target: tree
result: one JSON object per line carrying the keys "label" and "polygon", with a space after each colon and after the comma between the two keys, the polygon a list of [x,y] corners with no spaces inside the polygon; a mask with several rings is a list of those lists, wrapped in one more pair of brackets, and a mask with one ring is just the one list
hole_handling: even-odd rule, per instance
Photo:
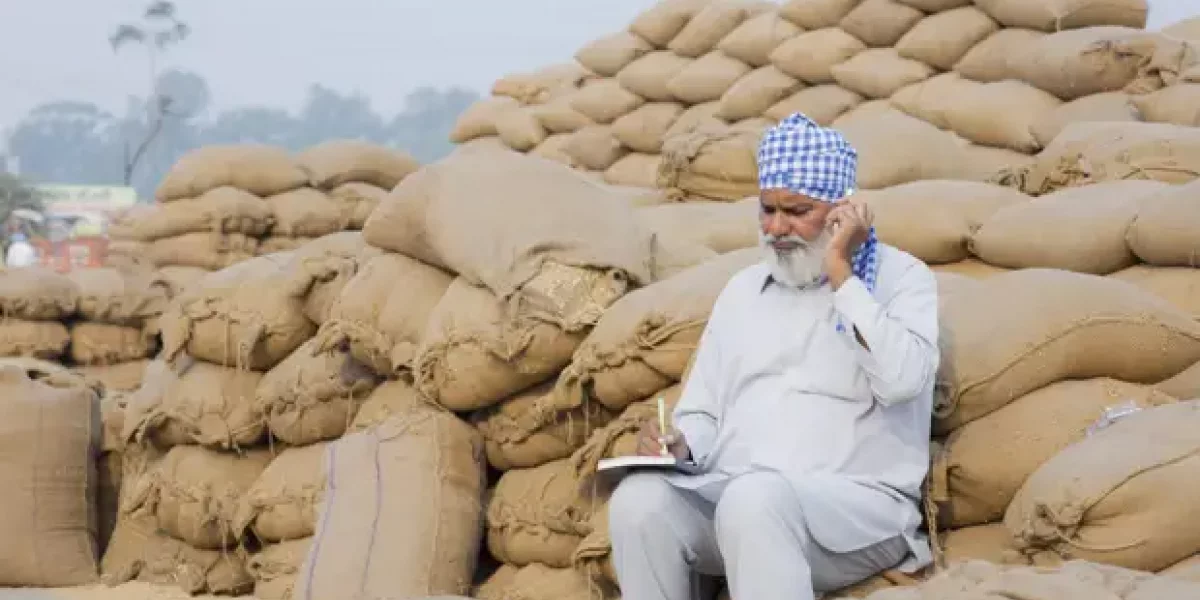
{"label": "tree", "polygon": [[141,141],[131,153],[128,141],[124,146],[124,163],[123,180],[126,186],[132,183],[134,171],[154,140],[162,131],[166,119],[172,115],[173,97],[163,88],[158,68],[161,54],[173,46],[185,40],[190,34],[190,27],[176,16],[176,8],[173,2],[166,0],[156,0],[149,5],[143,14],[141,24],[120,24],[110,36],[109,40],[114,52],[118,52],[124,47],[131,44],[141,46],[147,53],[149,92],[146,105],[148,129]]}
{"label": "tree", "polygon": [[[14,211],[18,209],[29,209],[41,213],[43,206],[42,201],[38,193],[24,182],[16,177],[6,173],[0,172],[0,225],[6,225]],[[5,232],[1,229],[0,234]]]}

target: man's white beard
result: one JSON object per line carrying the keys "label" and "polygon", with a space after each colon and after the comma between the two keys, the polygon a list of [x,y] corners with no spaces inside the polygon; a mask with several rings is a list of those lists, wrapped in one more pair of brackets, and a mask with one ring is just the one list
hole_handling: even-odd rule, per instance
{"label": "man's white beard", "polygon": [[[831,233],[823,230],[818,239],[810,242],[796,235],[779,238],[760,233],[760,246],[764,252],[765,259],[775,280],[786,285],[802,287],[816,283],[824,274],[824,261]],[[784,251],[777,250],[771,245],[779,241],[796,244],[795,248]]]}

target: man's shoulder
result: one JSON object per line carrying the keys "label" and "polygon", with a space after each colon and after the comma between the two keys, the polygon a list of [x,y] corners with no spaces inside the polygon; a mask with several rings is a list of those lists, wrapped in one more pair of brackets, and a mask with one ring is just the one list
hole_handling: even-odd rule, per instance
{"label": "man's shoulder", "polygon": [[923,287],[928,282],[936,281],[934,273],[930,267],[924,262],[910,253],[890,245],[880,243],[878,247],[879,256],[878,273],[878,281],[880,286],[895,289],[914,286]]}

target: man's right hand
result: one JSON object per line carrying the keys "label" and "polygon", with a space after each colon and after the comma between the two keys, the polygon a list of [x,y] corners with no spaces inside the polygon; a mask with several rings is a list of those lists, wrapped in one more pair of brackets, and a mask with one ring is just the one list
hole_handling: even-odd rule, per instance
{"label": "man's right hand", "polygon": [[638,439],[637,452],[639,456],[661,456],[663,443],[667,445],[669,451],[678,460],[685,460],[689,458],[690,451],[683,435],[677,431],[662,433],[656,420],[652,419],[646,421],[641,428]]}

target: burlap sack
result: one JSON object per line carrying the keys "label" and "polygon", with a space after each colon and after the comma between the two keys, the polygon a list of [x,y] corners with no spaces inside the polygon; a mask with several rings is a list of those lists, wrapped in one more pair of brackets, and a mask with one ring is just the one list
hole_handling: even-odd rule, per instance
{"label": "burlap sack", "polygon": [[613,305],[575,353],[573,360],[560,376],[559,385],[564,405],[581,405],[587,397],[596,400],[612,410],[620,411],[630,404],[679,381],[688,361],[698,344],[713,305],[730,278],[759,259],[760,251],[756,248],[733,252],[631,293]]}
{"label": "burlap sack", "polygon": [[745,21],[718,44],[717,48],[729,56],[755,67],[762,67],[770,64],[770,53],[783,42],[801,33],[801,29],[793,23],[785,19],[775,11],[764,12]]}
{"label": "burlap sack", "polygon": [[1165,570],[1159,572],[1159,575],[1200,583],[1200,553],[1173,565]]}
{"label": "burlap sack", "polygon": [[354,358],[380,375],[385,376],[409,372],[416,347],[434,309],[453,279],[448,273],[400,254],[388,253],[368,260],[343,289],[330,311],[329,317],[317,335],[317,350],[331,351],[345,346]]}
{"label": "burlap sack", "polygon": [[973,144],[969,144],[961,148],[962,154],[961,169],[955,176],[960,179],[997,183],[1008,173],[1022,170],[1028,168],[1035,160],[1033,156],[1002,148],[995,148]]}
{"label": "burlap sack", "polygon": [[925,15],[921,11],[893,0],[863,0],[842,19],[839,24],[841,29],[873,48],[891,48]]}
{"label": "burlap sack", "polygon": [[155,361],[146,367],[141,388],[129,400],[121,439],[136,441],[151,441],[159,447],[196,444],[219,449],[238,449],[251,446],[262,440],[266,431],[265,421],[255,405],[255,391],[262,377],[261,373],[234,369],[197,361],[174,368],[161,361]]}
{"label": "burlap sack", "polygon": [[613,77],[621,70],[635,60],[652,51],[654,47],[651,43],[631,32],[623,31],[604,36],[589,43],[575,53],[574,58],[586,68],[603,77]]}
{"label": "burlap sack", "polygon": [[679,56],[669,51],[654,51],[636,60],[624,68],[615,77],[622,87],[651,102],[667,102],[676,99],[666,84],[678,75],[692,63],[692,59]]}
{"label": "burlap sack", "polygon": [[770,54],[770,62],[784,72],[810,84],[834,83],[833,67],[846,61],[867,48],[864,43],[839,28],[832,27],[809,31],[800,34],[783,43]]}
{"label": "burlap sack", "polygon": [[1127,122],[1070,123],[1040,155],[1020,181],[1023,191],[1035,195],[1049,192],[1062,187],[1085,185],[1098,182],[1137,179],[1155,180],[1170,183],[1186,183],[1200,176],[1200,129],[1166,124]]}
{"label": "burlap sack", "polygon": [[543,104],[534,105],[530,107],[534,117],[537,121],[549,134],[547,140],[553,138],[553,134],[573,132],[594,122],[574,109],[571,105],[573,93],[568,93],[557,97]]}
{"label": "burlap sack", "polygon": [[331,201],[326,194],[311,188],[302,188],[269,197],[265,200],[275,217],[275,223],[271,230],[272,236],[301,237],[318,237],[339,231],[345,228],[346,220],[338,204]]}
{"label": "burlap sack", "polygon": [[759,211],[759,201],[755,196],[738,202],[708,202],[700,201],[668,204],[639,208],[637,212],[638,219],[643,225],[662,237],[680,238],[698,243],[722,254],[746,248],[757,248],[759,233],[756,218]]}
{"label": "burlap sack", "polygon": [[604,171],[629,152],[613,134],[612,126],[606,125],[594,125],[582,128],[570,135],[569,139],[565,144],[564,150],[573,162],[577,165],[592,171]]}
{"label": "burlap sack", "polygon": [[301,346],[291,355],[265,374],[256,391],[256,403],[259,411],[267,421],[269,430],[274,437],[290,445],[305,445],[341,437],[350,425],[362,400],[372,391],[379,381],[374,373],[344,350],[320,351],[317,340],[310,340]]}
{"label": "burlap sack", "polygon": [[140,326],[148,319],[160,315],[167,305],[166,289],[153,285],[153,275],[145,272],[128,272],[112,268],[72,269],[69,275],[79,291],[78,314],[86,320],[111,324]]}
{"label": "burlap sack", "polygon": [[1200,40],[1200,17],[1189,17],[1168,25],[1161,28],[1161,32],[1167,35],[1178,38],[1191,41]]}
{"label": "burlap sack", "polygon": [[571,455],[571,467],[577,479],[590,482],[597,471],[599,462],[604,459],[637,455],[637,441],[642,428],[649,420],[657,418],[657,398],[662,397],[667,410],[673,411],[681,396],[683,384],[677,384],[630,404],[615,418],[592,434],[582,446]]}
{"label": "burlap sack", "polygon": [[1200,480],[1200,441],[1195,434],[1200,424],[1200,402],[1193,401],[1150,408],[1127,417],[1060,452],[1028,478],[1008,508],[1003,522],[1016,539],[1017,546],[1026,554],[1090,560],[1154,573],[1196,553],[1200,545],[1200,527],[1196,527],[1196,487]]}
{"label": "burlap sack", "polygon": [[968,79],[979,82],[996,82],[1019,77],[1016,72],[1009,63],[1009,58],[1025,51],[1047,35],[1043,32],[1019,28],[1002,28],[989,36],[969,50],[954,66],[955,72]]}
{"label": "burlap sack", "polygon": [[241,535],[248,529],[261,541],[271,543],[307,538],[314,535],[318,516],[317,507],[325,495],[326,477],[324,461],[328,444],[318,443],[312,445],[285,449],[276,456],[240,500],[234,522],[234,531]]}
{"label": "burlap sack", "polygon": [[497,116],[496,125],[499,137],[509,147],[519,152],[527,152],[535,147],[545,140],[549,133],[542,125],[536,116],[535,107],[513,107],[504,111]]}
{"label": "burlap sack", "polygon": [[590,531],[589,521],[596,510],[603,506],[604,500],[591,485],[582,484],[575,476],[569,460],[558,460],[535,468],[506,471],[494,489],[486,511],[487,547],[491,554],[504,563],[519,566],[537,563],[559,568],[570,568],[572,554],[579,543]]}
{"label": "burlap sack", "polygon": [[604,172],[603,178],[605,182],[615,185],[653,188],[657,183],[657,176],[661,163],[661,156],[654,154],[631,153],[625,156],[616,162]]}
{"label": "burlap sack", "polygon": [[1087,429],[1103,416],[1105,409],[1130,401],[1143,408],[1173,403],[1175,399],[1150,387],[1102,378],[1055,383],[1030,393],[997,410],[954,431],[944,443],[940,455],[935,457],[931,471],[929,496],[938,506],[938,525],[945,527],[962,527],[999,521],[1020,487],[1031,474],[1065,448],[1085,437]]}
{"label": "burlap sack", "polygon": [[864,193],[863,198],[872,209],[876,231],[882,241],[912,254],[928,264],[954,263],[968,258],[967,242],[978,227],[1000,209],[1029,202],[1029,198],[1017,191],[997,185],[968,181],[924,180]]}
{"label": "burlap sack", "polygon": [[669,102],[656,102],[647,104],[618,119],[611,125],[611,135],[622,145],[636,152],[655,154],[660,153],[666,133],[683,112],[685,107],[677,103]]}
{"label": "burlap sack", "polygon": [[969,94],[977,90],[979,84],[965,79],[953,72],[947,72],[904,87],[891,96],[889,101],[892,106],[911,116],[918,118],[943,129],[950,129],[948,114],[951,110],[962,111],[957,105],[956,98]]}
{"label": "burlap sack", "polygon": [[618,581],[616,572],[612,562],[612,544],[609,527],[609,510],[606,502],[595,510],[589,524],[590,532],[578,545],[572,555],[572,567],[587,574],[592,580],[608,586],[616,586]]}
{"label": "burlap sack", "polygon": [[1128,88],[1132,91],[1161,88],[1163,83],[1151,60],[1162,45],[1182,43],[1161,35],[1129,27],[1090,27],[1085,29],[1059,31],[1038,40],[1010,57],[1009,64],[1019,78],[1064,100],[1071,100],[1097,93],[1117,91]]}
{"label": "burlap sack", "polygon": [[1053,140],[1068,124],[1078,122],[1104,122],[1137,121],[1142,120],[1139,116],[1136,100],[1137,96],[1131,96],[1123,92],[1106,92],[1083,97],[1061,105],[1053,110],[1042,114],[1032,121],[1029,129],[1041,147],[1048,146]]}
{"label": "burlap sack", "polygon": [[386,380],[370,394],[359,409],[350,427],[348,432],[358,432],[373,428],[391,417],[405,414],[428,407],[432,404],[420,394],[412,384],[401,379]]}
{"label": "burlap sack", "polygon": [[1200,181],[1184,185],[1167,187],[1141,204],[1126,233],[1126,240],[1133,253],[1144,262],[1159,266],[1200,267],[1200,204],[1196,200],[1196,194],[1200,189]]}
{"label": "burlap sack", "polygon": [[304,299],[304,315],[319,326],[328,320],[333,306],[345,288],[358,271],[359,267],[385,251],[367,245],[360,232],[346,231],[316,238],[291,252],[290,257],[282,263],[284,271],[301,280],[312,278],[312,283]]}
{"label": "burlap sack", "polygon": [[694,131],[668,137],[664,142],[662,157],[657,183],[659,187],[673,190],[679,196],[694,195],[705,199],[735,201],[757,193],[757,150],[763,131],[739,129],[735,126],[725,126],[715,122],[701,123]]}
{"label": "burlap sack", "polygon": [[24,268],[0,268],[0,317],[4,317],[37,321],[47,321],[62,320],[76,312],[80,291],[77,285],[68,277],[48,269],[36,267]]}
{"label": "burlap sack", "polygon": [[667,44],[667,48],[678,55],[693,58],[699,57],[716,49],[720,41],[732,32],[754,13],[760,12],[760,4],[749,0],[720,0],[708,4],[694,15],[677,35]]}
{"label": "burlap sack", "polygon": [[1187,400],[1200,399],[1200,362],[1192,366],[1171,378],[1154,385],[1155,389],[1178,399]]}
{"label": "burlap sack", "polygon": [[260,236],[266,233],[274,222],[271,209],[261,198],[235,188],[224,186],[207,191],[194,199],[184,199],[158,205],[131,225],[131,234],[141,241],[150,241],[196,232],[240,233],[250,236]]}
{"label": "burlap sack", "polygon": [[730,121],[759,117],[774,105],[788,97],[803,85],[798,80],[783,72],[773,65],[769,65],[757,69],[738,80],[721,98],[717,116]]}
{"label": "burlap sack", "polygon": [[913,26],[896,44],[896,49],[902,57],[917,60],[939,69],[949,71],[972,48],[999,29],[999,25],[975,6],[963,6],[926,17]]}
{"label": "burlap sack", "polygon": [[145,359],[112,365],[102,366],[77,366],[73,369],[89,380],[99,383],[106,391],[131,392],[141,387],[144,372],[149,362]]}
{"label": "burlap sack", "polygon": [[470,411],[493,405],[508,396],[550,378],[570,362],[572,355],[584,337],[582,332],[569,333],[552,324],[539,321],[513,321],[505,317],[505,305],[485,288],[472,285],[462,278],[454,280],[431,314],[413,361],[413,373],[417,387],[426,397],[453,411]]}
{"label": "burlap sack", "polygon": [[551,98],[578,88],[586,81],[600,77],[573,60],[567,62],[552,64],[532,71],[508,74],[495,81],[491,89],[492,96],[506,96],[512,98],[525,105],[545,103]]}
{"label": "burlap sack", "polygon": [[811,30],[832,27],[839,23],[861,0],[785,0],[779,9],[781,16],[807,30]]}
{"label": "burlap sack", "polygon": [[686,25],[693,15],[707,4],[709,0],[663,0],[644,10],[633,20],[629,27],[630,31],[647,40],[659,48],[665,48],[668,44]]}
{"label": "burlap sack", "polygon": [[580,166],[574,158],[568,154],[566,150],[572,139],[572,135],[568,133],[550,135],[540,144],[535,148],[529,152],[529,154],[560,163],[572,168],[576,168]]}
{"label": "burlap sack", "polygon": [[254,578],[247,572],[244,554],[238,551],[196,549],[159,531],[153,517],[125,517],[119,521],[102,562],[103,582],[111,587],[135,580],[149,584],[177,587],[187,594],[202,594],[206,593],[236,595],[250,593],[254,587]]}
{"label": "burlap sack", "polygon": [[[859,152],[858,181],[860,189],[879,189],[923,179],[948,179],[961,171],[962,155],[959,144],[952,135],[927,123],[892,109],[858,117],[840,119],[834,124]],[[895,144],[897,138],[907,140],[902,147]]]}
{"label": "burlap sack", "polygon": [[0,450],[6,458],[0,476],[7,491],[0,531],[10,543],[0,559],[0,584],[7,586],[30,586],[53,587],[80,585],[95,582],[98,578],[97,522],[95,504],[98,481],[96,460],[102,440],[102,424],[97,393],[91,388],[75,385],[57,385],[32,380],[24,370],[14,366],[0,366],[0,400],[4,406],[4,424],[0,426]]}
{"label": "burlap sack", "polygon": [[229,145],[220,144],[204,146],[187,152],[171,167],[157,188],[155,196],[158,201],[164,202],[197,197],[218,187],[229,186],[263,197],[281,193],[307,185],[309,176],[284,149],[268,145],[248,143]]}
{"label": "burlap sack", "polygon": [[991,264],[1013,268],[1052,268],[1099,275],[1105,275],[1131,266],[1138,261],[1125,242],[1126,230],[1139,212],[1139,207],[1150,201],[1166,184],[1148,181],[1115,181],[1083,187],[1066,189],[1000,210],[984,221],[971,237],[969,247],[972,254]]}
{"label": "burlap sack", "polygon": [[958,93],[953,102],[946,105],[943,112],[948,126],[957,134],[974,143],[1005,148],[1020,152],[1031,153],[1040,149],[1041,145],[1030,129],[1034,124],[1060,107],[1062,102],[1048,93],[1019,81],[1006,81],[959,86]]}
{"label": "burlap sack", "polygon": [[312,186],[327,191],[350,182],[365,183],[388,189],[392,188],[405,177],[418,169],[420,165],[407,152],[356,139],[328,140],[307,148],[296,156],[297,163],[309,173],[309,181]]}
{"label": "burlap sack", "polygon": [[700,57],[686,66],[667,82],[667,88],[675,98],[687,104],[700,104],[719,100],[737,81],[751,71],[751,67],[745,63],[730,57],[719,51],[714,51]]}
{"label": "burlap sack", "polygon": [[260,600],[293,600],[296,581],[307,555],[312,547],[313,539],[310,537],[266,546],[260,551],[250,556],[247,565],[248,572],[255,578],[254,597]]}
{"label": "burlap sack", "polygon": [[491,572],[482,576],[482,578],[472,590],[471,596],[480,600],[500,600],[508,588],[512,583],[515,576],[521,569],[512,565],[500,564]]}
{"label": "burlap sack", "polygon": [[846,61],[832,67],[831,72],[835,80],[840,86],[870,98],[887,98],[904,87],[926,79],[936,73],[933,68],[919,61],[903,58],[893,48],[876,48],[863,51]]}
{"label": "burlap sack", "polygon": [[1200,126],[1200,110],[1196,109],[1200,101],[1200,85],[1188,83],[1168,87],[1146,95],[1132,97],[1132,103],[1144,120],[1152,122],[1166,123],[1193,127]]}
{"label": "burlap sack", "polygon": [[1009,272],[1011,270],[1001,267],[997,267],[983,262],[976,259],[968,259],[961,261],[947,264],[931,265],[936,274],[947,273],[960,275],[978,280]]}
{"label": "burlap sack", "polygon": [[497,405],[478,412],[472,419],[484,438],[489,463],[495,468],[503,471],[536,467],[549,462],[566,458],[587,440],[594,430],[607,424],[613,415],[595,402],[572,407],[559,405],[560,396],[554,393],[555,382],[549,381],[518,393]]}
{"label": "burlap sack", "polygon": [[255,254],[258,256],[265,256],[288,252],[298,249],[319,238],[305,236],[304,237],[271,236],[261,239]]}
{"label": "burlap sack", "polygon": [[798,112],[804,114],[813,121],[827,127],[837,118],[863,101],[861,95],[836,85],[826,84],[802,89],[775,104],[766,111],[763,116],[776,121],[781,121]]}
{"label": "burlap sack", "polygon": [[1060,31],[1109,25],[1145,28],[1148,10],[1146,0],[974,0],[975,4],[1004,26],[1012,28],[1025,28],[1048,32]]}
{"label": "burlap sack", "polygon": [[571,95],[570,105],[574,110],[595,122],[601,124],[609,124],[619,117],[628,113],[645,103],[645,99],[622,87],[616,79],[608,78],[588,81],[579,91]]}
{"label": "burlap sack", "polygon": [[258,246],[258,239],[239,234],[190,233],[175,237],[158,239],[151,243],[148,249],[149,260],[157,267],[173,266],[194,267],[212,271],[222,269],[254,257]]}
{"label": "burlap sack", "polygon": [[1012,536],[1002,523],[993,523],[984,525],[966,527],[944,532],[941,538],[943,560],[947,565],[951,566],[973,561],[984,561],[998,565],[1028,565],[1029,561],[1023,558],[1017,550]]}
{"label": "burlap sack", "polygon": [[663,281],[691,268],[717,258],[719,254],[715,251],[693,240],[671,234],[664,234],[656,237],[656,245],[653,269],[655,282]]}
{"label": "burlap sack", "polygon": [[28,357],[52,360],[60,358],[67,350],[71,338],[68,329],[61,323],[53,321],[26,321],[15,319],[0,319],[0,357]]}
{"label": "burlap sack", "polygon": [[[646,282],[650,234],[639,229],[629,204],[614,201],[613,192],[591,182],[557,163],[523,155],[480,152],[453,156],[425,168],[404,181],[370,219],[364,232],[367,243],[452,270],[471,283],[484,285],[509,305],[513,315],[544,320],[574,331],[594,323],[602,311],[632,286]],[[513,222],[512,214],[522,214],[526,217]],[[510,224],[502,229],[494,227],[499,221]]]}
{"label": "burlap sack", "polygon": [[1145,265],[1136,265],[1127,269],[1111,274],[1110,277],[1130,283],[1165,300],[1180,310],[1200,320],[1200,269],[1193,267],[1157,267]]}
{"label": "burlap sack", "polygon": [[461,144],[473,140],[498,135],[495,123],[496,116],[502,111],[518,104],[515,99],[505,96],[492,96],[476,102],[470,106],[458,117],[450,134],[450,141],[457,144]]}
{"label": "burlap sack", "polygon": [[668,130],[664,139],[693,132],[698,128],[705,126],[728,125],[726,121],[715,116],[720,106],[718,100],[701,104],[693,105],[685,110]]}
{"label": "burlap sack", "polygon": [[[1135,383],[1156,383],[1176,374],[1200,360],[1200,323],[1159,299],[1127,283],[1096,276],[1044,269],[1023,269],[983,279],[980,286],[957,295],[941,309],[942,338],[941,366],[935,402],[934,430],[944,433],[988,414],[1034,390],[1064,379],[1107,377]],[[1122,352],[1112,352],[1113,346],[1121,346]]]}
{"label": "burlap sack", "polygon": [[139,328],[124,326],[80,321],[73,324],[70,331],[71,338],[69,355],[74,362],[81,365],[103,366],[149,358],[156,348],[156,341]]}
{"label": "burlap sack", "polygon": [[[329,446],[326,459],[329,476],[313,546],[298,577],[294,597],[302,600],[357,597],[420,597],[428,595],[465,593],[470,585],[480,544],[484,472],[482,444],[476,431],[452,415],[430,408],[390,419],[374,429],[345,437]],[[378,498],[389,499],[380,505]]]}
{"label": "burlap sack", "polygon": [[204,277],[209,271],[203,268],[186,266],[163,266],[154,271],[150,285],[162,287],[169,299],[175,298]]}
{"label": "burlap sack", "polygon": [[[835,120],[831,125],[835,128],[841,128],[845,125],[866,119],[864,118],[902,114],[902,112],[895,109],[891,104],[890,99],[875,99],[873,100],[866,100]],[[963,141],[951,134],[960,145]]]}
{"label": "burlap sack", "polygon": [[616,592],[598,587],[584,572],[569,568],[555,568],[540,564],[532,563],[513,573],[510,579],[497,587],[485,590],[478,597],[482,600],[614,600],[620,596]]}

